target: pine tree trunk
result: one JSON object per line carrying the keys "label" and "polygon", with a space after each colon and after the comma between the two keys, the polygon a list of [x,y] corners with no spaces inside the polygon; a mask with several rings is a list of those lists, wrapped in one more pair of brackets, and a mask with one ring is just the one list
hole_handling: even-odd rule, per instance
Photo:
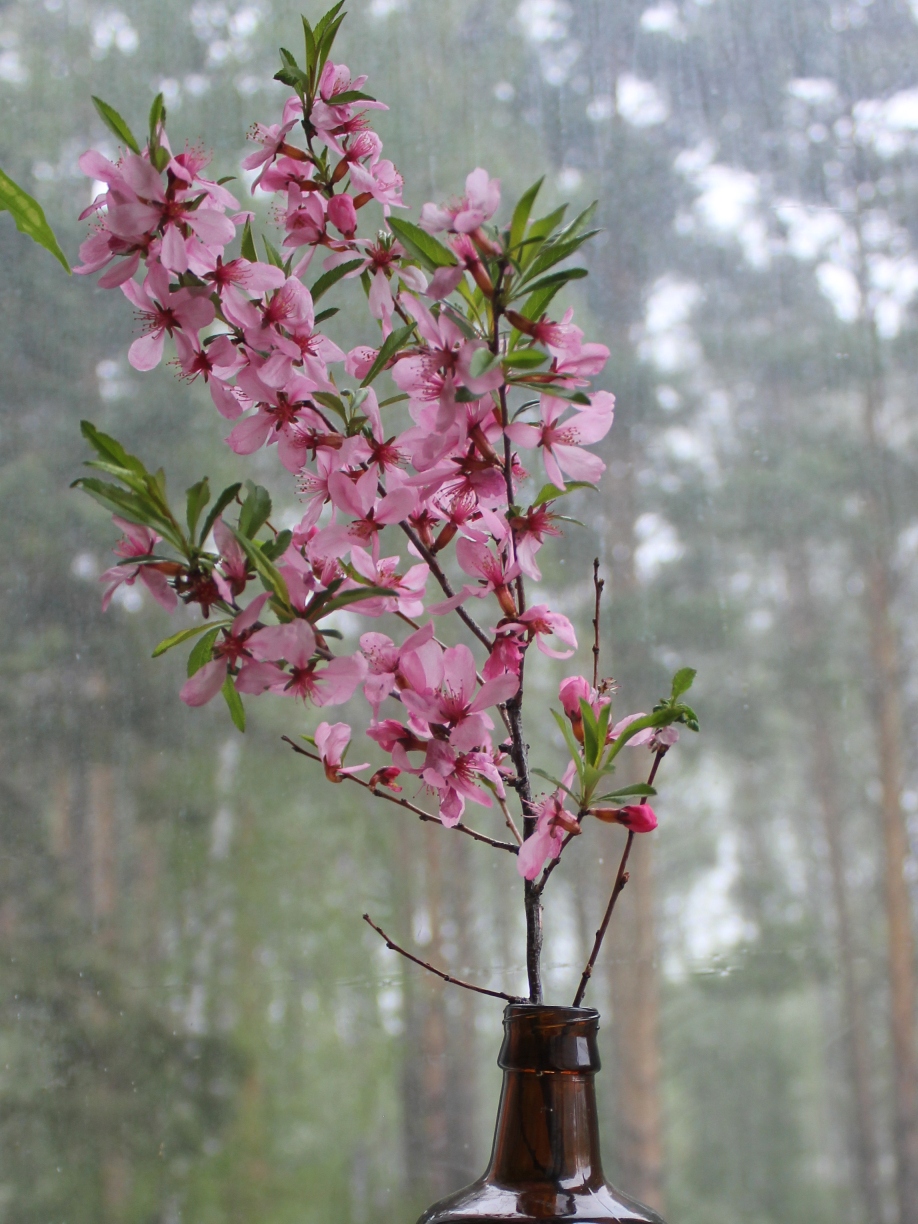
{"label": "pine tree trunk", "polygon": [[[802,714],[808,731],[812,767],[811,789],[820,810],[827,849],[841,989],[843,1045],[851,1104],[850,1137],[859,1195],[867,1224],[882,1224],[882,1207],[868,1029],[858,974],[854,930],[844,859],[842,806],[839,798],[838,765],[827,713],[833,704],[823,685],[816,679],[807,686]],[[796,645],[802,653],[807,674],[818,674],[821,661],[812,655],[819,642],[818,615],[811,596],[809,564],[802,550],[795,544],[789,551],[787,563],[792,602],[792,630]]]}
{"label": "pine tree trunk", "polygon": [[884,846],[894,1110],[894,1139],[896,1151],[896,1186],[900,1224],[918,1224],[918,1055],[915,1031],[915,949],[910,900],[905,870],[910,850],[901,799],[903,776],[903,725],[898,645],[892,610],[891,565],[894,520],[885,479],[882,449],[877,431],[877,417],[885,395],[879,341],[874,322],[868,321],[863,329],[866,345],[863,410],[866,522],[869,534],[865,570],[865,611],[868,622],[878,766],[881,789],[881,817]]}
{"label": "pine tree trunk", "polygon": [[659,1000],[653,878],[653,843],[650,837],[638,837],[630,858],[630,879],[615,917],[619,925],[616,962],[611,974],[617,1070],[621,1189],[659,1212],[664,1212],[663,1140],[659,1030]]}

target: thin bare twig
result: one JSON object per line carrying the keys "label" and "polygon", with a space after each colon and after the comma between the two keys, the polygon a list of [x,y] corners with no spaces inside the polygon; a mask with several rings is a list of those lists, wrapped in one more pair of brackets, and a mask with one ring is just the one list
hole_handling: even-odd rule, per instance
{"label": "thin bare twig", "polygon": [[518,829],[506,804],[506,801],[498,796],[498,802],[505,819],[507,826],[511,831],[519,846],[523,844],[523,839]]}
{"label": "thin bare twig", "polygon": [[635,835],[633,830],[629,830],[625,848],[620,863],[612,893],[601,924],[596,933],[590,957],[584,969],[572,1006],[579,1007],[583,998],[592,973],[617,900],[629,878],[626,867]]}
{"label": "thin bare twig", "polygon": [[599,559],[595,558],[593,564],[593,579],[595,594],[595,611],[593,620],[594,634],[594,644],[592,648],[593,658],[593,688],[597,689],[598,685],[600,653],[600,612],[601,598],[605,583],[599,576]]}
{"label": "thin bare twig", "polygon": [[521,1003],[525,1001],[520,997],[510,995],[504,992],[487,989],[456,978],[415,956],[392,941],[388,935],[364,913],[363,919],[385,942],[388,948],[398,953],[410,961],[425,969],[446,982],[474,992],[493,997],[502,999],[510,1003]]}
{"label": "thin bare twig", "polygon": [[[446,828],[439,817],[426,812],[409,801],[383,791],[352,774],[344,774],[342,780],[355,783],[367,790],[373,795],[403,808],[413,813],[422,821],[436,824]],[[498,840],[472,829],[461,822],[451,827],[454,830],[460,832],[484,844],[516,854],[518,853],[518,846],[511,843]],[[282,740],[287,743],[295,752],[322,764],[321,757],[305,749],[286,736],[281,736]]]}
{"label": "thin bare twig", "polygon": [[[590,957],[584,969],[574,1001],[572,1005],[577,1008],[582,1001],[590,979],[617,900],[628,881],[629,876],[626,869],[634,838],[634,830],[629,830],[623,854],[619,866],[611,896],[601,924],[597,931]],[[658,749],[648,778],[647,786],[652,785],[660,763],[667,750],[666,746]]]}
{"label": "thin bare twig", "polygon": [[[444,592],[451,599],[455,593],[449,580],[437,561],[435,556],[423,543],[420,538],[407,521],[402,520],[399,524],[401,528],[415,546]],[[486,633],[460,604],[455,608],[455,612],[482,644],[490,651],[493,645],[492,641]]]}

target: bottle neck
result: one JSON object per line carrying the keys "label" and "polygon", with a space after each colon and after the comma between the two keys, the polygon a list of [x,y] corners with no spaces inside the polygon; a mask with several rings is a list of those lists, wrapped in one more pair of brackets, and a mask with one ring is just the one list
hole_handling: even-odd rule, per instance
{"label": "bottle neck", "polygon": [[486,1180],[498,1185],[515,1186],[525,1183],[551,1183],[559,1189],[602,1185],[604,1181],[599,1144],[598,1124],[593,1073],[520,1071],[507,1069],[505,1073],[491,1160]]}
{"label": "bottle neck", "polygon": [[594,1080],[600,1064],[596,1043],[598,1016],[595,1010],[511,1004],[504,1013],[505,1038],[498,1062],[505,1072],[491,1161],[486,1180],[507,1186],[553,1187],[557,1190],[603,1184]]}

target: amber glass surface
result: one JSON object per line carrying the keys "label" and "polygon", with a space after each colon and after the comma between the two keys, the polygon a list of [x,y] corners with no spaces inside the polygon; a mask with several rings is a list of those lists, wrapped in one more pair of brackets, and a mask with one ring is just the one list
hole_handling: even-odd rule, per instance
{"label": "amber glass surface", "polygon": [[417,1224],[460,1224],[464,1222],[577,1220],[582,1222],[639,1221],[663,1224],[658,1214],[623,1195],[606,1182],[601,1163],[594,1081],[600,1065],[596,1041],[599,1014],[591,1009],[512,1004],[506,1008],[504,1020],[505,1035],[499,1058],[504,1077],[491,1158],[487,1171],[478,1181],[431,1206]]}

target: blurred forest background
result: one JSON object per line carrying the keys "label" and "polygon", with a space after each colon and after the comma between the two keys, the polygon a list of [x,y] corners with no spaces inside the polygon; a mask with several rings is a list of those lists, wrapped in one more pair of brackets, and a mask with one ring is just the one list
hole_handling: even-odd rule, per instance
{"label": "blurred forest background", "polygon": [[[918,295],[918,2],[874,0],[353,0],[336,52],[392,109],[377,124],[414,207],[450,196],[476,164],[502,177],[506,200],[545,172],[548,200],[598,201],[602,235],[587,248],[591,277],[570,299],[587,334],[613,349],[604,384],[619,396],[603,492],[572,510],[587,524],[544,552],[545,592],[589,636],[591,558],[601,557],[607,578],[604,667],[622,684],[619,712],[650,708],[675,666],[695,665],[702,735],[680,743],[662,770],[661,830],[641,846],[590,1000],[603,1011],[601,1097],[607,1168],[615,1183],[683,1224],[917,1224],[918,1106],[914,947],[918,822],[918,427],[915,299]],[[364,909],[422,955],[505,990],[523,982],[521,889],[503,857],[329,785],[279,739],[314,728],[315,717],[286,703],[253,702],[244,738],[218,706],[193,714],[177,700],[183,659],[149,660],[168,622],[136,586],[103,617],[97,575],[108,565],[113,528],[97,506],[67,488],[85,455],[77,423],[86,416],[168,470],[174,488],[240,471],[204,389],[181,385],[168,368],[140,377],[125,362],[133,321],[124,301],[62,271],[0,214],[0,500],[3,514],[0,835],[0,1221],[29,1224],[409,1224],[425,1203],[478,1174],[487,1158],[496,1103],[500,1006],[439,985],[385,951],[359,920]],[[278,44],[300,46],[300,0],[0,0],[0,165],[40,199],[73,263],[85,228],[75,218],[92,196],[75,163],[88,145],[115,152],[89,101],[98,93],[141,129],[153,93],[165,92],[173,144],[204,142],[222,175],[236,173],[251,121],[275,122],[286,90],[272,82]],[[575,844],[548,900],[548,980],[553,999],[571,996],[617,863],[617,835],[603,827],[603,843]],[[265,451],[262,472],[288,519],[299,515],[291,483]],[[560,673],[545,659],[529,681],[534,707],[552,702]],[[527,732],[540,759],[558,752],[551,726],[530,722]],[[342,312],[329,331],[345,347],[361,341]]]}

